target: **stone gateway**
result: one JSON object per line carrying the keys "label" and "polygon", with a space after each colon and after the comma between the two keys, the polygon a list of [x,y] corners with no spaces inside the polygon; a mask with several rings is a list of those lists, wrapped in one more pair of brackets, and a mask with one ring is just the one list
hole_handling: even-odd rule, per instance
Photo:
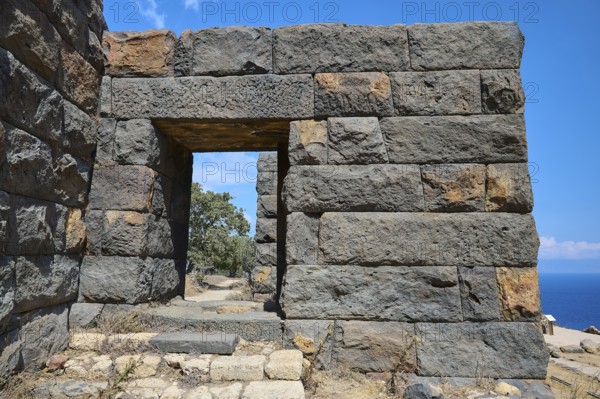
{"label": "stone gateway", "polygon": [[451,377],[544,378],[548,359],[539,323],[541,314],[537,273],[538,236],[531,212],[533,207],[524,119],[524,96],[519,71],[524,41],[517,24],[505,22],[377,26],[307,25],[278,28],[235,27],[186,31],[179,37],[167,30],[143,32],[107,32],[100,0],[81,1],[64,6],[60,1],[6,0],[0,10],[0,365],[2,374],[39,367],[50,355],[67,347],[69,320],[81,306],[130,305],[171,299],[184,294],[193,151],[270,151],[278,153],[260,158],[258,186],[257,267],[251,277],[256,294],[273,294],[283,310],[279,338],[300,343],[321,367],[345,366],[359,371],[409,370],[423,376]]}

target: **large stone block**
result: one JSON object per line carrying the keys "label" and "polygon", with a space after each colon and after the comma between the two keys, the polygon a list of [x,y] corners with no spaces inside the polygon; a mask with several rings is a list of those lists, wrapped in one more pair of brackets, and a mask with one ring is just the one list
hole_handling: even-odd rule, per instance
{"label": "large stone block", "polygon": [[11,257],[0,256],[0,335],[4,333],[15,307],[15,266],[14,259]]}
{"label": "large stone block", "polygon": [[153,300],[171,299],[177,295],[183,282],[180,277],[181,275],[181,271],[177,262],[169,259],[147,259],[146,264],[150,267],[149,263],[153,263],[153,274],[152,285],[150,293],[150,298]]}
{"label": "large stone block", "polygon": [[15,258],[15,273],[16,277],[15,306],[16,311],[23,312],[68,302],[77,299],[80,260],[78,256],[63,256],[57,255],[53,256],[19,257]]}
{"label": "large stone block", "polygon": [[404,25],[383,26],[369,26],[338,24],[314,24],[308,25],[289,26],[274,30],[274,57],[275,73],[285,74],[297,73],[346,72],[399,71],[410,69],[407,29]]}
{"label": "large stone block", "polygon": [[483,323],[437,324],[417,323],[416,334],[420,341],[417,351],[418,374],[422,376],[471,377],[479,375],[492,376],[496,378],[545,379],[548,360],[548,354],[542,333],[536,324],[530,323]]}
{"label": "large stone block", "polygon": [[147,219],[148,227],[148,235],[146,247],[146,251],[149,256],[156,257],[173,257],[175,253],[176,243],[187,243],[187,237],[184,237],[181,233],[181,229],[178,229],[178,224],[174,221],[170,221],[165,218],[153,215],[148,215]]}
{"label": "large stone block", "polygon": [[499,114],[524,113],[525,103],[525,95],[520,76],[519,70],[481,70],[481,77],[482,99],[483,112],[490,114]]}
{"label": "large stone block", "polygon": [[62,147],[66,151],[90,163],[94,162],[94,152],[96,149],[97,141],[98,123],[97,119],[91,117],[76,106],[67,101],[63,101],[64,111],[64,130],[63,134]]}
{"label": "large stone block", "polygon": [[341,321],[336,323],[335,341],[332,358],[335,366],[344,369],[349,369],[361,372],[385,372],[390,371],[412,373],[416,368],[416,342],[414,325],[409,323],[389,322]]}
{"label": "large stone block", "polygon": [[362,73],[321,73],[315,75],[314,112],[316,117],[371,116],[390,116],[394,114],[394,109],[390,79],[387,74],[378,72],[366,72]]}
{"label": "large stone block", "polygon": [[277,218],[277,195],[259,195],[257,205],[257,218]]}
{"label": "large stone block", "polygon": [[50,144],[59,144],[62,139],[63,97],[55,90],[47,82],[31,71],[24,65],[15,59],[12,54],[0,48],[0,117],[11,124],[36,136]]}
{"label": "large stone block", "polygon": [[536,266],[539,241],[533,217],[529,215],[498,213],[455,213],[451,214],[395,213],[326,213],[321,217],[320,236],[320,255],[319,264],[342,265],[348,264],[377,266],[384,265],[441,265],[464,266]]}
{"label": "large stone block", "polygon": [[136,79],[126,78],[112,80],[112,101],[113,115],[120,119],[140,118],[161,119],[300,119],[313,117],[314,100],[312,75],[299,75],[279,76],[270,74],[266,75],[233,76],[220,78],[210,77],[168,78],[155,79],[141,78]]}
{"label": "large stone block", "polygon": [[380,121],[381,128],[387,148],[389,158],[391,163],[454,163],[467,162],[488,163],[511,162],[527,162],[527,143],[523,116],[511,115],[483,116],[459,116],[384,118]]}
{"label": "large stone block", "polygon": [[421,167],[425,201],[425,210],[432,212],[478,211],[485,211],[486,179],[486,166],[475,164],[442,164],[440,165],[426,165]]}
{"label": "large stone block", "polygon": [[269,267],[277,265],[277,243],[270,243],[262,244],[258,243],[260,244],[256,244],[256,259],[257,267],[265,266],[269,266]]}
{"label": "large stone block", "polygon": [[333,350],[333,337],[335,333],[334,321],[328,320],[284,320],[283,342],[285,348],[294,348],[300,350],[304,355],[308,359],[319,369],[330,369],[332,362],[331,358]]}
{"label": "large stone block", "polygon": [[143,166],[115,166],[111,167],[95,167],[90,194],[90,205],[91,209],[115,210],[126,210],[147,212],[150,209],[152,201],[152,190],[154,179],[154,172],[150,169]]}
{"label": "large stone block", "polygon": [[375,211],[390,212],[399,211],[414,212],[423,210],[423,191],[419,167],[415,165],[341,165],[337,166],[295,166],[291,167],[285,179],[283,191],[283,199],[289,212],[304,212],[311,213],[361,211]]}
{"label": "large stone block", "polygon": [[469,22],[467,23],[417,24],[408,27],[411,63],[414,70],[468,69],[519,69],[524,45],[524,38],[516,22]]}
{"label": "large stone block", "polygon": [[259,196],[268,195],[277,195],[278,178],[277,159],[277,154],[266,154],[264,153],[259,155],[259,158],[257,164],[257,180],[256,189]]}
{"label": "large stone block", "polygon": [[273,54],[272,34],[270,29],[265,27],[255,27],[233,26],[234,27],[215,28],[198,30],[192,34],[193,50],[192,75],[211,75],[216,76],[258,74],[272,73],[273,68],[272,52]]}
{"label": "large stone block", "polygon": [[107,118],[101,118],[99,122],[97,136],[97,147],[95,160],[96,166],[107,166],[115,164],[114,157],[115,138],[117,122],[115,119]]}
{"label": "large stone block", "polygon": [[290,123],[289,145],[288,150],[290,165],[311,164],[327,164],[327,154],[328,136],[327,121],[305,120],[307,121],[295,121]]}
{"label": "large stone block", "polygon": [[103,39],[104,52],[106,59],[106,74],[115,77],[158,77],[173,76],[173,55],[176,37],[174,33],[168,30],[149,30],[142,32],[105,32]]}
{"label": "large stone block", "polygon": [[2,338],[3,348],[0,358],[0,373],[5,376],[24,369],[31,372],[37,372],[43,367],[50,356],[66,349],[69,341],[68,322],[68,306],[64,304],[21,314],[15,318],[11,326],[15,329]]}
{"label": "large stone block", "polygon": [[286,256],[287,265],[311,265],[317,263],[318,253],[318,234],[320,222],[319,215],[314,215],[302,213],[292,213],[287,216]]}
{"label": "large stone block", "polygon": [[372,117],[370,118],[330,118],[328,121],[328,134],[327,159],[329,164],[381,164],[388,163],[388,158],[382,135],[377,118]]}
{"label": "large stone block", "polygon": [[93,256],[86,256],[81,266],[80,283],[80,301],[106,303],[121,303],[134,304],[148,301],[151,296],[154,267],[154,260],[148,257],[145,261],[139,257]]}
{"label": "large stone block", "polygon": [[3,21],[0,27],[0,47],[8,50],[18,59],[51,83],[56,78],[56,74],[59,69],[60,57],[61,37],[45,15],[29,0],[5,0],[0,9],[0,20]]}
{"label": "large stone block", "polygon": [[272,294],[276,292],[277,278],[277,273],[276,266],[257,266],[252,270],[250,279],[251,287],[253,293],[264,294]]}
{"label": "large stone block", "polygon": [[464,115],[481,113],[481,87],[479,71],[436,71],[434,72],[403,72],[390,74],[394,103],[397,115]]}
{"label": "large stone block", "polygon": [[133,164],[144,165],[152,167],[157,165],[160,159],[160,134],[155,129],[150,120],[144,119],[135,119],[126,121],[119,121],[116,128],[114,149],[115,153],[114,160],[121,164]]}
{"label": "large stone block", "polygon": [[372,267],[350,266],[306,266],[288,265],[282,297],[282,308],[289,319],[305,318],[312,319],[335,319],[352,320],[458,322],[462,321],[462,313],[457,271],[456,267],[432,266],[415,267],[409,266],[390,266]]}
{"label": "large stone block", "polygon": [[61,49],[61,66],[57,82],[57,86],[66,98],[90,114],[96,114],[98,110],[101,79],[101,74],[77,52],[69,46],[64,44]]}
{"label": "large stone block", "polygon": [[101,243],[102,249],[102,254],[106,255],[137,256],[144,256],[147,252],[146,246],[148,238],[148,221],[149,215],[141,213],[128,211],[106,211],[104,215]]}
{"label": "large stone block", "polygon": [[470,267],[462,266],[458,268],[463,314],[465,321],[500,321],[499,295],[495,268],[485,267]]}
{"label": "large stone block", "polygon": [[272,219],[258,218],[256,221],[256,228],[255,241],[258,243],[262,243],[277,242],[277,219]]}
{"label": "large stone block", "polygon": [[529,165],[524,163],[514,163],[512,164],[497,164],[487,165],[487,174],[486,210],[489,211],[530,213],[533,209],[533,195],[529,170]]}
{"label": "large stone block", "polygon": [[539,321],[541,316],[540,289],[537,268],[515,268],[503,267],[497,269],[497,278],[500,297],[500,305],[503,318],[508,321]]}

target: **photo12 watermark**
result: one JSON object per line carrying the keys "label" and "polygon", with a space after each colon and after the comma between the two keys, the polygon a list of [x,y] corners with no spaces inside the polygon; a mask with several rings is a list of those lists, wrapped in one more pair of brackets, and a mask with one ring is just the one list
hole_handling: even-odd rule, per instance
{"label": "photo12 watermark", "polygon": [[412,23],[416,22],[427,23],[457,22],[468,21],[514,21],[519,23],[528,24],[539,23],[540,6],[538,2],[528,1],[524,2],[466,1],[460,2],[456,1],[446,2],[403,1],[401,4],[401,23]]}

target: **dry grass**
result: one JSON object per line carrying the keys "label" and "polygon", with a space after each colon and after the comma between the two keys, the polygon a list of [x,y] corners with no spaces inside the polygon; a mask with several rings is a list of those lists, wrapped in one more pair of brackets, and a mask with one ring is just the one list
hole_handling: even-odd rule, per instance
{"label": "dry grass", "polygon": [[[553,363],[550,363],[548,370],[548,377],[546,381],[552,387],[557,399],[592,399],[592,397],[586,394],[590,392],[600,396],[600,375],[594,378],[568,370]],[[551,379],[550,376],[555,376],[570,384],[572,386],[567,386]]]}

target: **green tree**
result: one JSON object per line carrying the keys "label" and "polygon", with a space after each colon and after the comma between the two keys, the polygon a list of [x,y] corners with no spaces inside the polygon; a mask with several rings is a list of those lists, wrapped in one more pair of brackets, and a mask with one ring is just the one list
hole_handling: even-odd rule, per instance
{"label": "green tree", "polygon": [[230,202],[234,198],[228,193],[215,193],[211,191],[204,191],[199,183],[193,183],[192,188],[190,214],[190,235],[188,251],[188,259],[194,267],[212,267],[228,273],[232,276],[237,275],[252,268],[254,264],[254,241],[247,235],[251,226],[244,216],[243,209],[237,207]]}

